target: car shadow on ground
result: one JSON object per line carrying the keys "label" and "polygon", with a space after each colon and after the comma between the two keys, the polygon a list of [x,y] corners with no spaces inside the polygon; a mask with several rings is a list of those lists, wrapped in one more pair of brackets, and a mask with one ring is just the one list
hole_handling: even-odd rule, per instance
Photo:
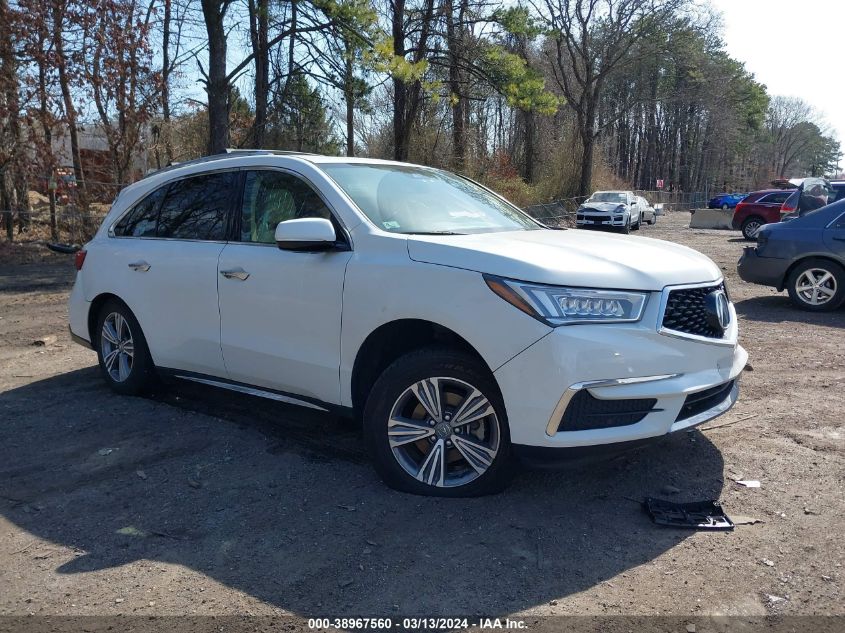
{"label": "car shadow on ground", "polygon": [[[724,480],[721,452],[699,431],[683,432],[637,452],[560,471],[523,473],[503,494],[484,498],[449,500],[411,496],[388,490],[377,478],[361,450],[358,432],[330,417],[282,404],[204,387],[177,386],[154,398],[117,397],[104,387],[94,367],[52,377],[0,394],[0,510],[8,520],[34,535],[75,551],[51,559],[58,574],[84,574],[103,570],[102,586],[107,589],[110,571],[142,559],[181,565],[265,602],[302,615],[507,614],[580,592],[635,567],[652,563],[691,533],[652,525],[637,502],[673,485],[675,501],[719,498]],[[670,559],[654,563],[669,568]]]}
{"label": "car shadow on ground", "polygon": [[792,304],[787,294],[783,294],[755,297],[735,302],[735,308],[740,318],[763,322],[776,323],[793,323],[797,325],[808,324],[832,327],[845,328],[845,305],[830,312],[812,312],[800,309]]}

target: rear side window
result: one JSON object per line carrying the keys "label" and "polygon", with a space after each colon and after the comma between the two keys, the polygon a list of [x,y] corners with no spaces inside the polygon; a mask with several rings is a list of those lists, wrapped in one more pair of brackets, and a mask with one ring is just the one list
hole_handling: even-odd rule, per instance
{"label": "rear side window", "polygon": [[271,244],[275,243],[275,229],[279,222],[293,219],[314,217],[331,219],[331,213],[317,193],[304,181],[290,174],[278,171],[262,170],[247,172],[241,214],[240,241],[247,242]]}
{"label": "rear side window", "polygon": [[783,191],[785,192],[780,192],[768,194],[760,198],[758,202],[772,203],[781,204],[790,196],[791,191]]}
{"label": "rear side window", "polygon": [[171,184],[161,207],[156,233],[157,237],[192,240],[224,240],[226,236],[228,215],[236,185],[237,174],[233,172],[221,172],[191,177],[176,181]]}
{"label": "rear side window", "polygon": [[167,187],[165,185],[144,198],[118,222],[114,229],[115,236],[122,237],[154,237],[156,233],[156,225],[159,208]]}

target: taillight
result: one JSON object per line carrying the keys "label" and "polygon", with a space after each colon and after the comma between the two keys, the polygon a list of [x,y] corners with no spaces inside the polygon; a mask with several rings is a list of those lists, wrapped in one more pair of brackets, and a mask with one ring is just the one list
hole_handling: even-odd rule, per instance
{"label": "taillight", "polygon": [[87,252],[83,250],[76,251],[74,264],[77,271],[81,270],[84,264],[86,258]]}
{"label": "taillight", "polygon": [[780,210],[781,215],[787,214],[796,211],[801,194],[800,191],[796,190],[782,203]]}

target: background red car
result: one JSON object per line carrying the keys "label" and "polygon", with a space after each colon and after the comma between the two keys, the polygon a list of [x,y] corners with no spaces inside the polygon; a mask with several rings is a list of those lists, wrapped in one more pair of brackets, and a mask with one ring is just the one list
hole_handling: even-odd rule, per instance
{"label": "background red car", "polygon": [[751,193],[736,205],[732,220],[732,227],[736,230],[741,230],[745,239],[750,240],[755,239],[757,231],[765,224],[781,221],[781,207],[793,191],[789,189],[767,189]]}

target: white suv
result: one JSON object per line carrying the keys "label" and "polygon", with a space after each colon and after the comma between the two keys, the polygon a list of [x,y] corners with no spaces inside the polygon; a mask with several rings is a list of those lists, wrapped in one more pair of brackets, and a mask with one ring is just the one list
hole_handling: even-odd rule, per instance
{"label": "white suv", "polygon": [[483,494],[502,488],[517,458],[531,462],[557,461],[570,448],[635,442],[692,427],[725,412],[734,404],[747,354],[737,343],[737,322],[718,266],[698,252],[669,242],[546,228],[494,193],[462,177],[431,168],[384,161],[263,152],[214,156],[160,171],[122,190],[94,239],[77,256],[77,278],[69,301],[70,329],[75,340],[96,350],[104,379],[120,394],[142,394],[158,377],[176,377],[361,418],[377,471],[391,487],[415,493],[454,496]]}
{"label": "white suv", "polygon": [[627,234],[632,230],[637,230],[641,227],[643,208],[640,198],[630,191],[597,191],[581,204],[576,213],[576,225],[580,228],[596,228],[603,227],[612,228]]}

